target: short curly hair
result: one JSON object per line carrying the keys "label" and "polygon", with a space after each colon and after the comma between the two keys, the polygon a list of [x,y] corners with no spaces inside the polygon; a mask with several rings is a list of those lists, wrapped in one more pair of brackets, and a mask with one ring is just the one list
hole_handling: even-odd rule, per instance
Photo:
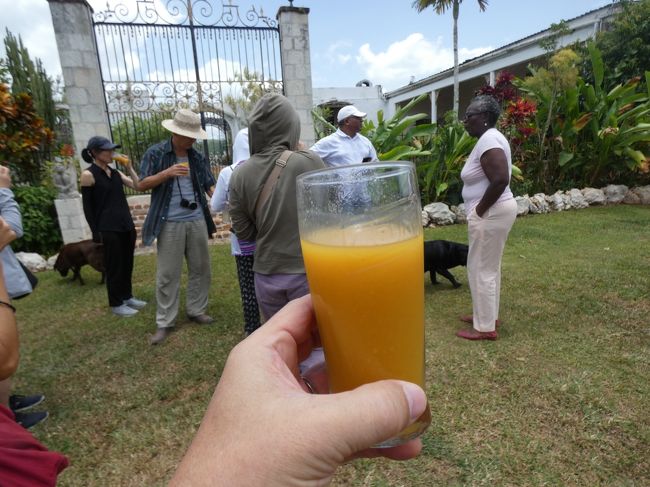
{"label": "short curly hair", "polygon": [[487,113],[490,126],[493,127],[495,126],[501,112],[501,108],[500,104],[493,96],[489,95],[478,95],[471,100],[470,105],[474,106],[478,111],[482,112]]}

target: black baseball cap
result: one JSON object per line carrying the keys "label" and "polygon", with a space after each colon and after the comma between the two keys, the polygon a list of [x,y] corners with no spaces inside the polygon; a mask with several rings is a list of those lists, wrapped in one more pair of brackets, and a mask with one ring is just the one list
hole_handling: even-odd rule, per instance
{"label": "black baseball cap", "polygon": [[94,136],[89,139],[86,149],[91,150],[113,150],[117,148],[121,148],[121,145],[115,144],[105,137],[99,136]]}

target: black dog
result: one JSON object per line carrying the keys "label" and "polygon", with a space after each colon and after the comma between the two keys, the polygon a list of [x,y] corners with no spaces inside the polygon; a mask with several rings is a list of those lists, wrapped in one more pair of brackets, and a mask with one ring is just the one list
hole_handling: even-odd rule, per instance
{"label": "black dog", "polygon": [[449,269],[460,265],[467,266],[468,246],[464,244],[443,240],[424,241],[424,273],[429,272],[432,284],[438,284],[436,277],[436,272],[445,277],[451,282],[454,288],[460,287],[461,285],[448,270]]}
{"label": "black dog", "polygon": [[60,250],[54,265],[54,270],[58,271],[62,277],[66,277],[70,269],[73,273],[72,281],[78,278],[81,285],[85,284],[80,273],[81,267],[87,264],[102,274],[101,284],[105,282],[104,267],[104,257],[103,244],[94,242],[91,240],[84,240],[79,242],[71,243],[63,245]]}

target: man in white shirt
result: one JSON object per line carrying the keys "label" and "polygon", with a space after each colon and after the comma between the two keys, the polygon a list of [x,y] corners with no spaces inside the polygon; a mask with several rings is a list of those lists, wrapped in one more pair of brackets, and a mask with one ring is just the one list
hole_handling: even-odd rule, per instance
{"label": "man in white shirt", "polygon": [[366,113],[360,111],[351,104],[340,109],[337,116],[338,130],[334,133],[321,139],[312,146],[311,150],[320,156],[327,166],[336,166],[378,161],[377,154],[370,140],[359,133]]}

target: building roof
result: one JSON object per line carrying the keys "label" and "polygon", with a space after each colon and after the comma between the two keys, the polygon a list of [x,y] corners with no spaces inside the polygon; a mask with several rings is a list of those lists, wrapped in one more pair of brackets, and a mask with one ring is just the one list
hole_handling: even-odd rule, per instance
{"label": "building roof", "polygon": [[[470,67],[476,66],[495,58],[507,56],[533,44],[537,44],[542,40],[551,36],[553,32],[551,28],[548,28],[507,44],[488,52],[474,58],[469,59],[459,64],[459,72]],[[565,22],[572,31],[579,27],[593,24],[596,19],[599,23],[605,18],[611,17],[620,11],[621,7],[618,2],[614,1],[611,4],[595,9],[589,11],[579,16],[570,19]],[[404,86],[388,92],[383,96],[390,98],[447,78],[453,79],[453,67],[447,69]]]}

